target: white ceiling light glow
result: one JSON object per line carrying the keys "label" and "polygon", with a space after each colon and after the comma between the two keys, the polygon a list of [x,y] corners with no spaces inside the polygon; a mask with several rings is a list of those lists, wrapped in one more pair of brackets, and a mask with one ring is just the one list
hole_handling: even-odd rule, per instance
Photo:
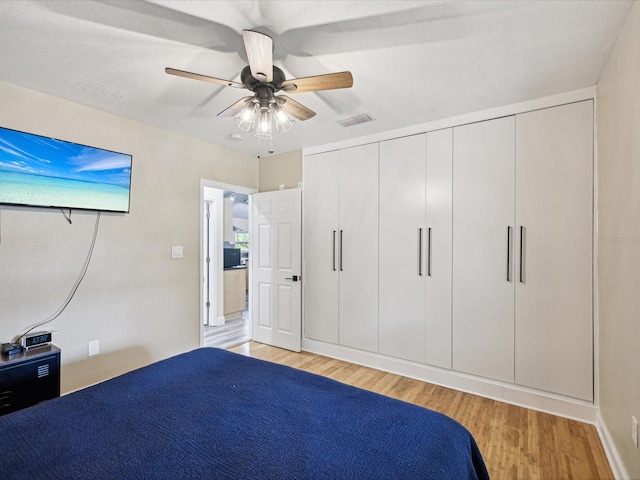
{"label": "white ceiling light glow", "polygon": [[246,105],[234,119],[235,125],[242,130],[248,132],[253,130],[255,122],[256,112],[258,108],[258,104],[256,103],[247,101]]}
{"label": "white ceiling light glow", "polygon": [[248,132],[254,131],[256,137],[262,139],[272,139],[273,123],[279,132],[284,133],[288,132],[294,126],[295,122],[293,118],[287,113],[274,96],[272,92],[264,92],[265,91],[256,94],[253,98],[246,100],[245,105],[235,117],[233,122],[242,130]]}

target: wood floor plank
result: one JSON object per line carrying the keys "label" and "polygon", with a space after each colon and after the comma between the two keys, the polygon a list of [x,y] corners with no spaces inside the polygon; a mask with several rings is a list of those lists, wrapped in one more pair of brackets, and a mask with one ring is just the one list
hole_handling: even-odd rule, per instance
{"label": "wood floor plank", "polygon": [[286,365],[328,377],[338,381],[422,406],[442,413],[458,421],[471,432],[479,446],[492,479],[522,479],[541,480],[574,479],[584,480],[593,479],[610,480],[614,478],[595,427],[591,425],[531,410],[411,379],[397,375],[306,352],[296,353],[254,342],[249,342],[230,349],[238,353]]}
{"label": "wood floor plank", "polygon": [[216,347],[226,349],[240,344],[245,343],[251,339],[250,321],[246,313],[244,316],[227,320],[224,325],[218,326],[203,326],[203,346],[208,347]]}

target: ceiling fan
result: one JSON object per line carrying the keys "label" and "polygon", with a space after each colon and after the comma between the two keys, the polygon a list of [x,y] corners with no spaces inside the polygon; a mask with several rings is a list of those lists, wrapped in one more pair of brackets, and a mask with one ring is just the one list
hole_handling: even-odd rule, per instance
{"label": "ceiling fan", "polygon": [[242,30],[242,36],[249,64],[241,71],[241,83],[165,67],[165,73],[236,88],[246,88],[255,94],[252,96],[244,97],[218,114],[219,117],[229,117],[234,116],[236,125],[244,131],[251,131],[255,128],[255,136],[262,139],[271,139],[271,120],[274,119],[278,131],[285,132],[291,129],[294,123],[293,118],[304,121],[314,116],[316,113],[285,95],[275,95],[276,92],[283,91],[291,94],[352,87],[354,81],[349,71],[287,80],[283,71],[279,68],[273,65],[273,44],[271,36],[250,30]]}

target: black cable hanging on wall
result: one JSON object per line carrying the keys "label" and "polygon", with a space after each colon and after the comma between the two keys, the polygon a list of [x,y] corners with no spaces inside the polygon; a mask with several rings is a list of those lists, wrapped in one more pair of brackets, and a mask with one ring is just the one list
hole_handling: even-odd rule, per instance
{"label": "black cable hanging on wall", "polygon": [[[54,315],[27,328],[23,333],[14,338],[13,343],[19,343],[23,337],[36,328],[51,322],[60,316],[67,307],[73,298],[77,290],[84,278],[89,266],[92,256],[97,236],[99,225],[101,212],[98,212],[97,215],[91,244],[84,264],[80,274],[69,294],[63,303],[54,314]],[[70,223],[72,223],[70,219],[71,212],[70,210],[69,217],[65,216]]]}
{"label": "black cable hanging on wall", "polygon": [[68,217],[67,215],[64,210],[65,209],[61,209],[62,212],[69,224],[72,224],[71,215],[72,211],[73,210],[69,209],[69,213]]}

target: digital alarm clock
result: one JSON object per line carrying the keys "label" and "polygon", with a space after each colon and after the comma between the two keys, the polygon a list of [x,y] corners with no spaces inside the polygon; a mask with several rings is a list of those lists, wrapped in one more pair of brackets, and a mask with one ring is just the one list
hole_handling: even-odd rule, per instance
{"label": "digital alarm clock", "polygon": [[35,332],[24,335],[21,342],[23,347],[27,349],[39,346],[50,344],[52,340],[52,332],[48,331],[41,331],[39,332]]}

